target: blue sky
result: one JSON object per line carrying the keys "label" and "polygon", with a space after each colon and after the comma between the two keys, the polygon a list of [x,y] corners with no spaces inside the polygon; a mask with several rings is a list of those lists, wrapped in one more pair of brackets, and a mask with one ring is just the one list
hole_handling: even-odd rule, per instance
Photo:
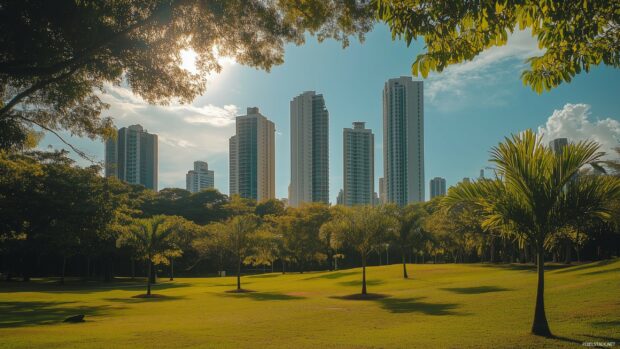
{"label": "blue sky", "polygon": [[[286,197],[290,176],[289,100],[303,91],[314,90],[323,94],[330,114],[330,197],[333,202],[342,184],[342,129],[351,126],[352,121],[365,121],[375,134],[375,162],[376,184],[382,173],[382,105],[381,92],[385,81],[390,78],[410,75],[410,66],[421,48],[421,44],[409,48],[401,41],[392,42],[388,29],[379,25],[367,37],[364,44],[355,41],[344,50],[338,42],[329,41],[319,44],[311,37],[304,46],[287,46],[284,64],[273,68],[269,73],[226,61],[220,74],[210,80],[205,94],[195,99],[191,105],[150,106],[125,88],[110,86],[102,99],[112,106],[104,115],[113,117],[118,127],[139,123],[151,132],[159,134],[159,187],[185,187],[185,174],[195,160],[205,160],[215,172],[215,185],[221,192],[228,193],[228,138],[234,134],[234,116],[244,114],[246,107],[255,106],[276,124],[276,197]],[[450,186],[464,177],[477,177],[480,169],[488,165],[489,149],[508,135],[530,128],[545,134],[548,139],[563,136],[573,139],[591,138],[601,142],[607,150],[617,145],[620,138],[620,70],[607,67],[598,67],[551,91],[538,95],[522,84],[520,77],[525,58],[537,53],[536,42],[526,31],[511,35],[508,45],[486,51],[472,61],[452,67],[425,80],[425,182],[436,176],[444,177]],[[73,143],[98,159],[103,159],[103,146],[101,142],[72,138]],[[39,146],[63,147],[53,136],[46,136]]]}

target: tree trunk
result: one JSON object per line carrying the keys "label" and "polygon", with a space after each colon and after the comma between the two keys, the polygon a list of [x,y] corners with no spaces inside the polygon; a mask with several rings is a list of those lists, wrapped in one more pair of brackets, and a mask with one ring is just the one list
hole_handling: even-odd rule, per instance
{"label": "tree trunk", "polygon": [[282,269],[282,274],[283,274],[287,273],[285,271],[285,261],[282,257],[281,259]]}
{"label": "tree trunk", "polygon": [[170,263],[170,276],[169,280],[172,281],[174,280],[174,260],[175,259],[171,258]]}
{"label": "tree trunk", "polygon": [[568,241],[566,242],[565,259],[564,263],[567,264],[571,264],[572,260],[572,247],[570,241]]}
{"label": "tree trunk", "polygon": [[147,271],[147,296],[150,296],[151,294],[151,284],[152,266],[152,262],[149,256]]}
{"label": "tree trunk", "polygon": [[550,337],[551,333],[548,324],[545,312],[544,301],[544,250],[541,242],[538,247],[537,256],[537,263],[538,279],[536,301],[534,318],[531,332],[536,335]]}
{"label": "tree trunk", "polygon": [[238,256],[237,277],[237,290],[240,291],[241,289],[240,277],[241,265],[241,258],[242,257]]}
{"label": "tree trunk", "polygon": [[366,295],[367,294],[366,281],[366,255],[364,254],[362,254],[362,267],[363,271],[362,280],[362,292],[361,290],[362,295]]}
{"label": "tree trunk", "polygon": [[61,273],[60,284],[63,285],[64,285],[65,281],[66,261],[66,256],[63,255],[62,266]]}
{"label": "tree trunk", "polygon": [[403,276],[406,280],[408,277],[408,275],[406,265],[406,261],[405,250],[406,249],[402,248],[402,253],[403,271]]}
{"label": "tree trunk", "polygon": [[134,280],[135,278],[135,261],[132,257],[131,262],[131,280]]}

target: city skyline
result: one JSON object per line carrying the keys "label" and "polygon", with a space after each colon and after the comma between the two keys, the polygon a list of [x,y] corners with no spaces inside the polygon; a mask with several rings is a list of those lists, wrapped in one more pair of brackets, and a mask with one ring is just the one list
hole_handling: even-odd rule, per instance
{"label": "city skyline", "polygon": [[[203,96],[186,105],[155,106],[132,94],[123,82],[120,86],[106,85],[103,99],[111,108],[102,115],[112,117],[117,127],[140,124],[159,135],[159,187],[184,187],[187,168],[196,159],[206,159],[216,173],[215,186],[228,195],[228,138],[234,134],[234,117],[241,114],[246,106],[256,105],[278,125],[276,140],[277,174],[276,197],[287,197],[290,180],[289,137],[290,99],[301,91],[316,90],[324,94],[330,113],[330,128],[339,130],[358,120],[366,120],[368,129],[381,130],[381,87],[388,78],[410,74],[410,60],[420,51],[419,47],[407,48],[403,43],[383,40],[390,33],[384,26],[378,26],[367,37],[363,45],[354,41],[343,51],[339,44],[328,40],[321,44],[310,38],[305,46],[287,46],[284,64],[273,68],[270,73],[255,70],[223,58],[223,72],[212,77]],[[546,142],[554,138],[565,137],[575,140],[591,139],[601,143],[608,152],[614,147],[620,134],[619,120],[620,100],[614,97],[615,83],[620,77],[620,71],[607,67],[597,67],[550,92],[539,95],[523,84],[519,76],[525,54],[537,49],[535,42],[527,33],[517,32],[509,36],[508,44],[491,50],[470,61],[424,79],[426,91],[425,118],[426,178],[445,177],[449,187],[465,177],[477,178],[479,169],[488,166],[488,150],[509,135],[531,128],[546,136]],[[330,157],[335,160],[330,164],[330,201],[335,202],[338,191],[342,186],[342,167],[338,158],[342,152],[340,132],[331,132],[330,137]],[[72,136],[67,132],[60,135],[98,161],[104,161],[104,151],[101,142]],[[382,174],[382,132],[375,132],[375,189]],[[46,135],[39,147],[69,148],[52,135]],[[80,166],[89,166],[89,162],[70,153]]]}

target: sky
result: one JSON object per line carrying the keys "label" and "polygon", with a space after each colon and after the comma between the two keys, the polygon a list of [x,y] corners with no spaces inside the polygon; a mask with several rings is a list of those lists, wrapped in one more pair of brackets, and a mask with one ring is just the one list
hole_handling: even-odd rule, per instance
{"label": "sky", "polygon": [[[234,116],[245,114],[247,107],[259,107],[261,113],[276,124],[276,197],[286,198],[290,177],[290,99],[309,89],[323,94],[330,117],[330,180],[330,199],[333,203],[343,184],[342,151],[342,131],[356,121],[364,121],[375,135],[375,187],[378,192],[378,178],[383,175],[382,130],[382,89],[387,79],[402,76],[411,76],[411,64],[424,45],[414,43],[409,49],[403,41],[392,41],[387,27],[379,25],[367,36],[363,45],[354,39],[346,50],[336,41],[319,42],[311,36],[303,46],[286,46],[285,63],[267,72],[243,66],[230,59],[222,58],[223,71],[209,79],[206,92],[188,105],[173,104],[166,106],[149,105],[126,88],[108,85],[101,99],[111,105],[102,115],[112,117],[118,128],[138,123],[151,132],[159,135],[159,189],[170,187],[185,188],[185,175],[196,160],[206,161],[215,173],[215,187],[224,193],[228,193],[228,138],[234,134]],[[472,60],[432,74],[428,78],[412,77],[424,81],[425,163],[426,198],[430,197],[428,183],[434,177],[445,177],[448,186],[455,184],[464,177],[476,178],[481,169],[489,166],[489,150],[511,134],[531,128],[549,140],[560,136],[573,140],[592,139],[602,144],[603,149],[609,152],[620,143],[620,70],[602,66],[581,75],[551,91],[538,95],[522,83],[520,77],[526,58],[540,53],[535,40],[528,32],[517,32],[511,35],[507,45],[489,49]],[[72,144],[101,161],[105,158],[103,142],[67,136]],[[39,147],[66,148],[52,135],[46,135]],[[80,165],[89,165],[86,161],[72,154]],[[187,59],[183,65],[191,69],[191,60]]]}

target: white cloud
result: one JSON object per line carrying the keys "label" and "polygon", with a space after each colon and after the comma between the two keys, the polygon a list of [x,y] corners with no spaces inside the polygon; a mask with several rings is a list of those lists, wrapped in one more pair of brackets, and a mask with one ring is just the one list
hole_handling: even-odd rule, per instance
{"label": "white cloud", "polygon": [[556,138],[567,138],[571,141],[590,140],[595,141],[601,145],[603,151],[609,154],[614,154],[613,148],[620,146],[620,122],[616,119],[611,118],[599,119],[591,119],[590,105],[584,104],[572,104],[568,103],[561,110],[555,110],[544,125],[538,127],[538,133],[542,135],[545,142],[549,141]]}
{"label": "white cloud", "polygon": [[[507,44],[503,46],[493,47],[484,51],[470,61],[450,66],[440,73],[433,73],[429,76],[425,90],[425,94],[429,99],[430,103],[440,107],[448,108],[456,102],[469,100],[469,93],[473,88],[488,87],[504,80],[509,75],[518,76],[519,72],[524,66],[524,60],[529,57],[539,55],[543,52],[538,48],[536,39],[532,36],[530,31],[517,31],[509,35]],[[506,95],[503,91],[488,89],[486,103],[501,103],[500,99]],[[483,96],[477,96],[478,103]]]}

